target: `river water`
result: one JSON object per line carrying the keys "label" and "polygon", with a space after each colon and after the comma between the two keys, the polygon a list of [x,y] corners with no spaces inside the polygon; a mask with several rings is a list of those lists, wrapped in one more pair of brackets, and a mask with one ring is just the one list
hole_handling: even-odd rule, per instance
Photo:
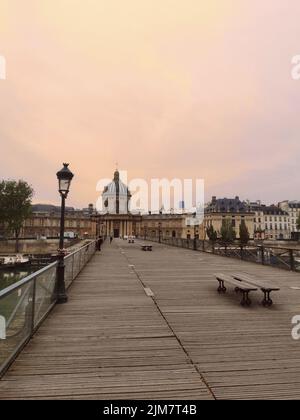
{"label": "river water", "polygon": [[1,268],[0,271],[0,290],[4,289],[9,286],[15,283],[24,278],[30,274],[38,270],[40,268],[36,267],[25,267],[27,268],[14,269],[10,269],[6,270]]}

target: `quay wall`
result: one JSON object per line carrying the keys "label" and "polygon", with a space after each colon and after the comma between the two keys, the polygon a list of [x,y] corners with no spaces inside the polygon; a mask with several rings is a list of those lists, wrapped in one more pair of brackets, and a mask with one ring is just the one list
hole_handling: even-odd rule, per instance
{"label": "quay wall", "polygon": [[[58,248],[59,244],[59,239],[49,239],[45,240],[39,239],[19,239],[19,252],[26,254],[47,254],[56,252]],[[15,253],[15,240],[8,239],[10,240],[0,240],[0,254],[6,254]],[[65,246],[66,248],[74,244],[74,240],[68,240],[68,238],[65,242]]]}

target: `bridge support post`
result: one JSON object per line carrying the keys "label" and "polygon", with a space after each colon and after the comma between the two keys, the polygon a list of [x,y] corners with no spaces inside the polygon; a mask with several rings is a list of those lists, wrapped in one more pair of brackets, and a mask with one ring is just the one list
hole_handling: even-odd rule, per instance
{"label": "bridge support post", "polygon": [[291,249],[289,250],[290,258],[290,267],[291,271],[295,271],[295,262],[293,249]]}

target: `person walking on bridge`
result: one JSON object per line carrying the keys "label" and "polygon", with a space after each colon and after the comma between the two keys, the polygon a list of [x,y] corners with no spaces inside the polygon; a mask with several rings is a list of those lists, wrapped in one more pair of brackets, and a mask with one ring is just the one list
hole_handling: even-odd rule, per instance
{"label": "person walking on bridge", "polygon": [[103,241],[103,240],[101,236],[100,235],[97,241],[97,249],[100,253],[101,250],[101,248]]}

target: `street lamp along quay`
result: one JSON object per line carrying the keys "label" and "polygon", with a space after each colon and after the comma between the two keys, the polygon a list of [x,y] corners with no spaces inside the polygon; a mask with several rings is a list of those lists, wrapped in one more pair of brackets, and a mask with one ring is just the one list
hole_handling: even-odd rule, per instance
{"label": "street lamp along quay", "polygon": [[61,209],[60,232],[60,236],[58,254],[57,280],[57,303],[61,304],[67,302],[68,298],[66,293],[65,282],[65,266],[64,259],[65,255],[64,244],[65,215],[65,201],[68,195],[70,189],[70,185],[72,180],[74,176],[72,172],[68,168],[69,164],[63,162],[63,168],[57,173],[57,177],[59,185],[59,192],[61,196]]}
{"label": "street lamp along quay", "polygon": [[161,230],[162,224],[160,221],[158,225],[159,227],[159,233],[158,231],[159,235],[159,242],[160,244],[162,240],[161,236],[162,232]]}
{"label": "street lamp along quay", "polygon": [[194,250],[197,250],[197,239],[199,239],[199,222],[196,217],[196,214],[194,214],[194,218],[193,222],[194,228]]}

